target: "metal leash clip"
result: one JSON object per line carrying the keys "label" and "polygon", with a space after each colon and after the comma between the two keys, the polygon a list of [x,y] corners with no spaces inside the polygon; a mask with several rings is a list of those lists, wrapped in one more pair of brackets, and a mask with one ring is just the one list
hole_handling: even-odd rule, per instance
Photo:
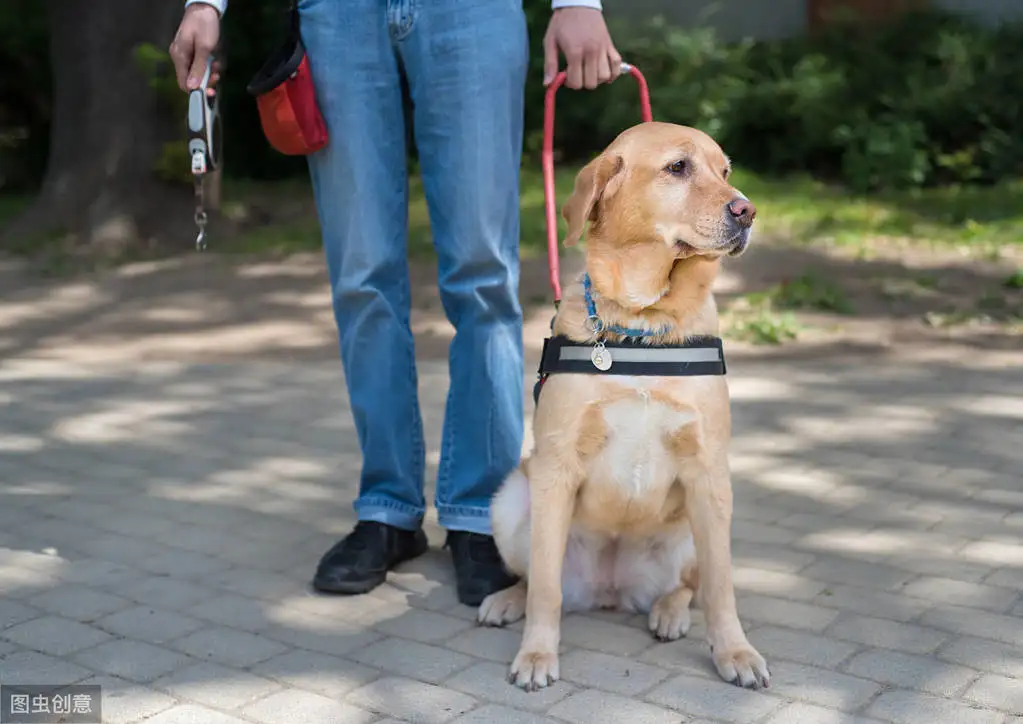
{"label": "metal leash clip", "polygon": [[210,97],[208,91],[214,60],[212,54],[208,60],[200,86],[189,93],[187,122],[188,130],[188,147],[194,184],[196,204],[194,218],[197,228],[196,248],[201,251],[206,249],[206,226],[208,217],[204,204],[204,175],[217,169],[219,158],[221,131],[219,109],[219,95]]}

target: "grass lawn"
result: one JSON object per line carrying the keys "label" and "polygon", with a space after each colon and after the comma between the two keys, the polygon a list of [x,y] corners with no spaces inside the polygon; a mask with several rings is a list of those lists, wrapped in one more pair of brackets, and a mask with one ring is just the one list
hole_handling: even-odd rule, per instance
{"label": "grass lawn", "polygon": [[[757,204],[759,233],[800,244],[828,244],[859,246],[897,241],[925,245],[960,246],[978,254],[990,255],[1006,245],[1023,245],[1023,180],[1008,181],[992,187],[951,187],[860,196],[807,178],[774,179],[739,170],[732,181]],[[225,198],[238,200],[229,202],[226,211],[244,216],[246,204],[269,194],[276,205],[282,197],[305,203],[307,211],[288,223],[273,223],[252,229],[227,244],[227,250],[241,252],[310,250],[320,247],[319,229],[312,211],[308,183],[291,182],[267,187],[248,183],[229,184]],[[546,242],[542,177],[538,169],[523,169],[521,191],[523,253],[541,253]],[[410,186],[410,254],[420,257],[432,253],[427,207],[420,179],[413,177]],[[561,167],[557,171],[558,209],[571,191],[576,167]]]}
{"label": "grass lawn", "polygon": [[[737,170],[732,181],[755,202],[759,210],[757,225],[760,234],[798,244],[821,244],[868,247],[876,243],[902,242],[925,245],[960,246],[978,255],[991,255],[1009,245],[1023,247],[1023,179],[1007,181],[993,187],[950,187],[862,196],[803,177],[776,179]],[[232,238],[212,239],[212,249],[235,253],[290,252],[320,248],[320,234],[308,182],[301,179],[271,184],[225,180],[225,214],[242,222],[244,231]],[[521,178],[522,248],[525,255],[542,253],[546,243],[542,175],[537,167],[524,168]],[[413,258],[432,254],[427,207],[420,178],[414,176],[410,182],[409,245]],[[0,227],[28,204],[27,196],[0,196]],[[557,170],[558,208],[571,192],[577,167],[563,166]],[[23,253],[32,247],[8,250]]]}

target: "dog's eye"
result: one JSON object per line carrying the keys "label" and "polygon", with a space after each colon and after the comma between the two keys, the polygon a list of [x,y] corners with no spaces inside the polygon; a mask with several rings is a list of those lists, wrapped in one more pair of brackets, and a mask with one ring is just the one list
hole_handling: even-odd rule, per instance
{"label": "dog's eye", "polygon": [[673,175],[679,176],[685,173],[687,165],[685,160],[679,160],[669,164],[666,168],[667,172]]}
{"label": "dog's eye", "polygon": [[731,169],[730,168],[726,168],[723,172],[723,177],[726,181],[730,175],[731,171]]}

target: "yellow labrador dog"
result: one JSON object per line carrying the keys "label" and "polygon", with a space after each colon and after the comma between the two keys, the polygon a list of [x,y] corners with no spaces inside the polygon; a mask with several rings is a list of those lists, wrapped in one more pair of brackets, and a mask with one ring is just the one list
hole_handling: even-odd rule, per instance
{"label": "yellow labrador dog", "polygon": [[[500,626],[526,616],[522,645],[510,668],[510,680],[530,691],[558,680],[561,611],[614,607],[649,614],[649,629],[660,640],[675,640],[687,634],[694,594],[705,613],[712,659],[721,678],[745,687],[768,686],[769,672],[764,659],[749,642],[738,618],[731,571],[730,533],[732,496],[728,457],[731,430],[729,393],[724,376],[625,376],[612,374],[554,374],[546,381],[534,418],[535,450],[503,484],[491,504],[495,540],[508,567],[523,578],[519,584],[489,596],[477,612],[480,624]],[[562,212],[568,223],[567,245],[578,241],[588,220],[586,276],[567,290],[554,323],[554,333],[579,343],[616,342],[638,329],[651,344],[676,344],[693,337],[718,335],[718,317],[711,288],[723,257],[740,255],[747,247],[756,209],[729,181],[730,162],[712,138],[695,129],[662,123],[643,123],[622,133],[601,155],[581,170]]]}

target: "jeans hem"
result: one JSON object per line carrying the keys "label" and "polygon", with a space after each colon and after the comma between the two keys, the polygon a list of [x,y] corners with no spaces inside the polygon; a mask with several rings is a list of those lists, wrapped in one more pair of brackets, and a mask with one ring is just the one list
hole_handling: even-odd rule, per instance
{"label": "jeans hem", "polygon": [[462,531],[487,535],[492,535],[490,511],[489,507],[451,506],[442,505],[436,505],[439,525],[443,528],[450,531]]}
{"label": "jeans hem", "polygon": [[411,531],[421,528],[424,516],[424,512],[406,504],[390,500],[378,498],[374,499],[359,499],[354,506],[359,521],[372,521]]}

